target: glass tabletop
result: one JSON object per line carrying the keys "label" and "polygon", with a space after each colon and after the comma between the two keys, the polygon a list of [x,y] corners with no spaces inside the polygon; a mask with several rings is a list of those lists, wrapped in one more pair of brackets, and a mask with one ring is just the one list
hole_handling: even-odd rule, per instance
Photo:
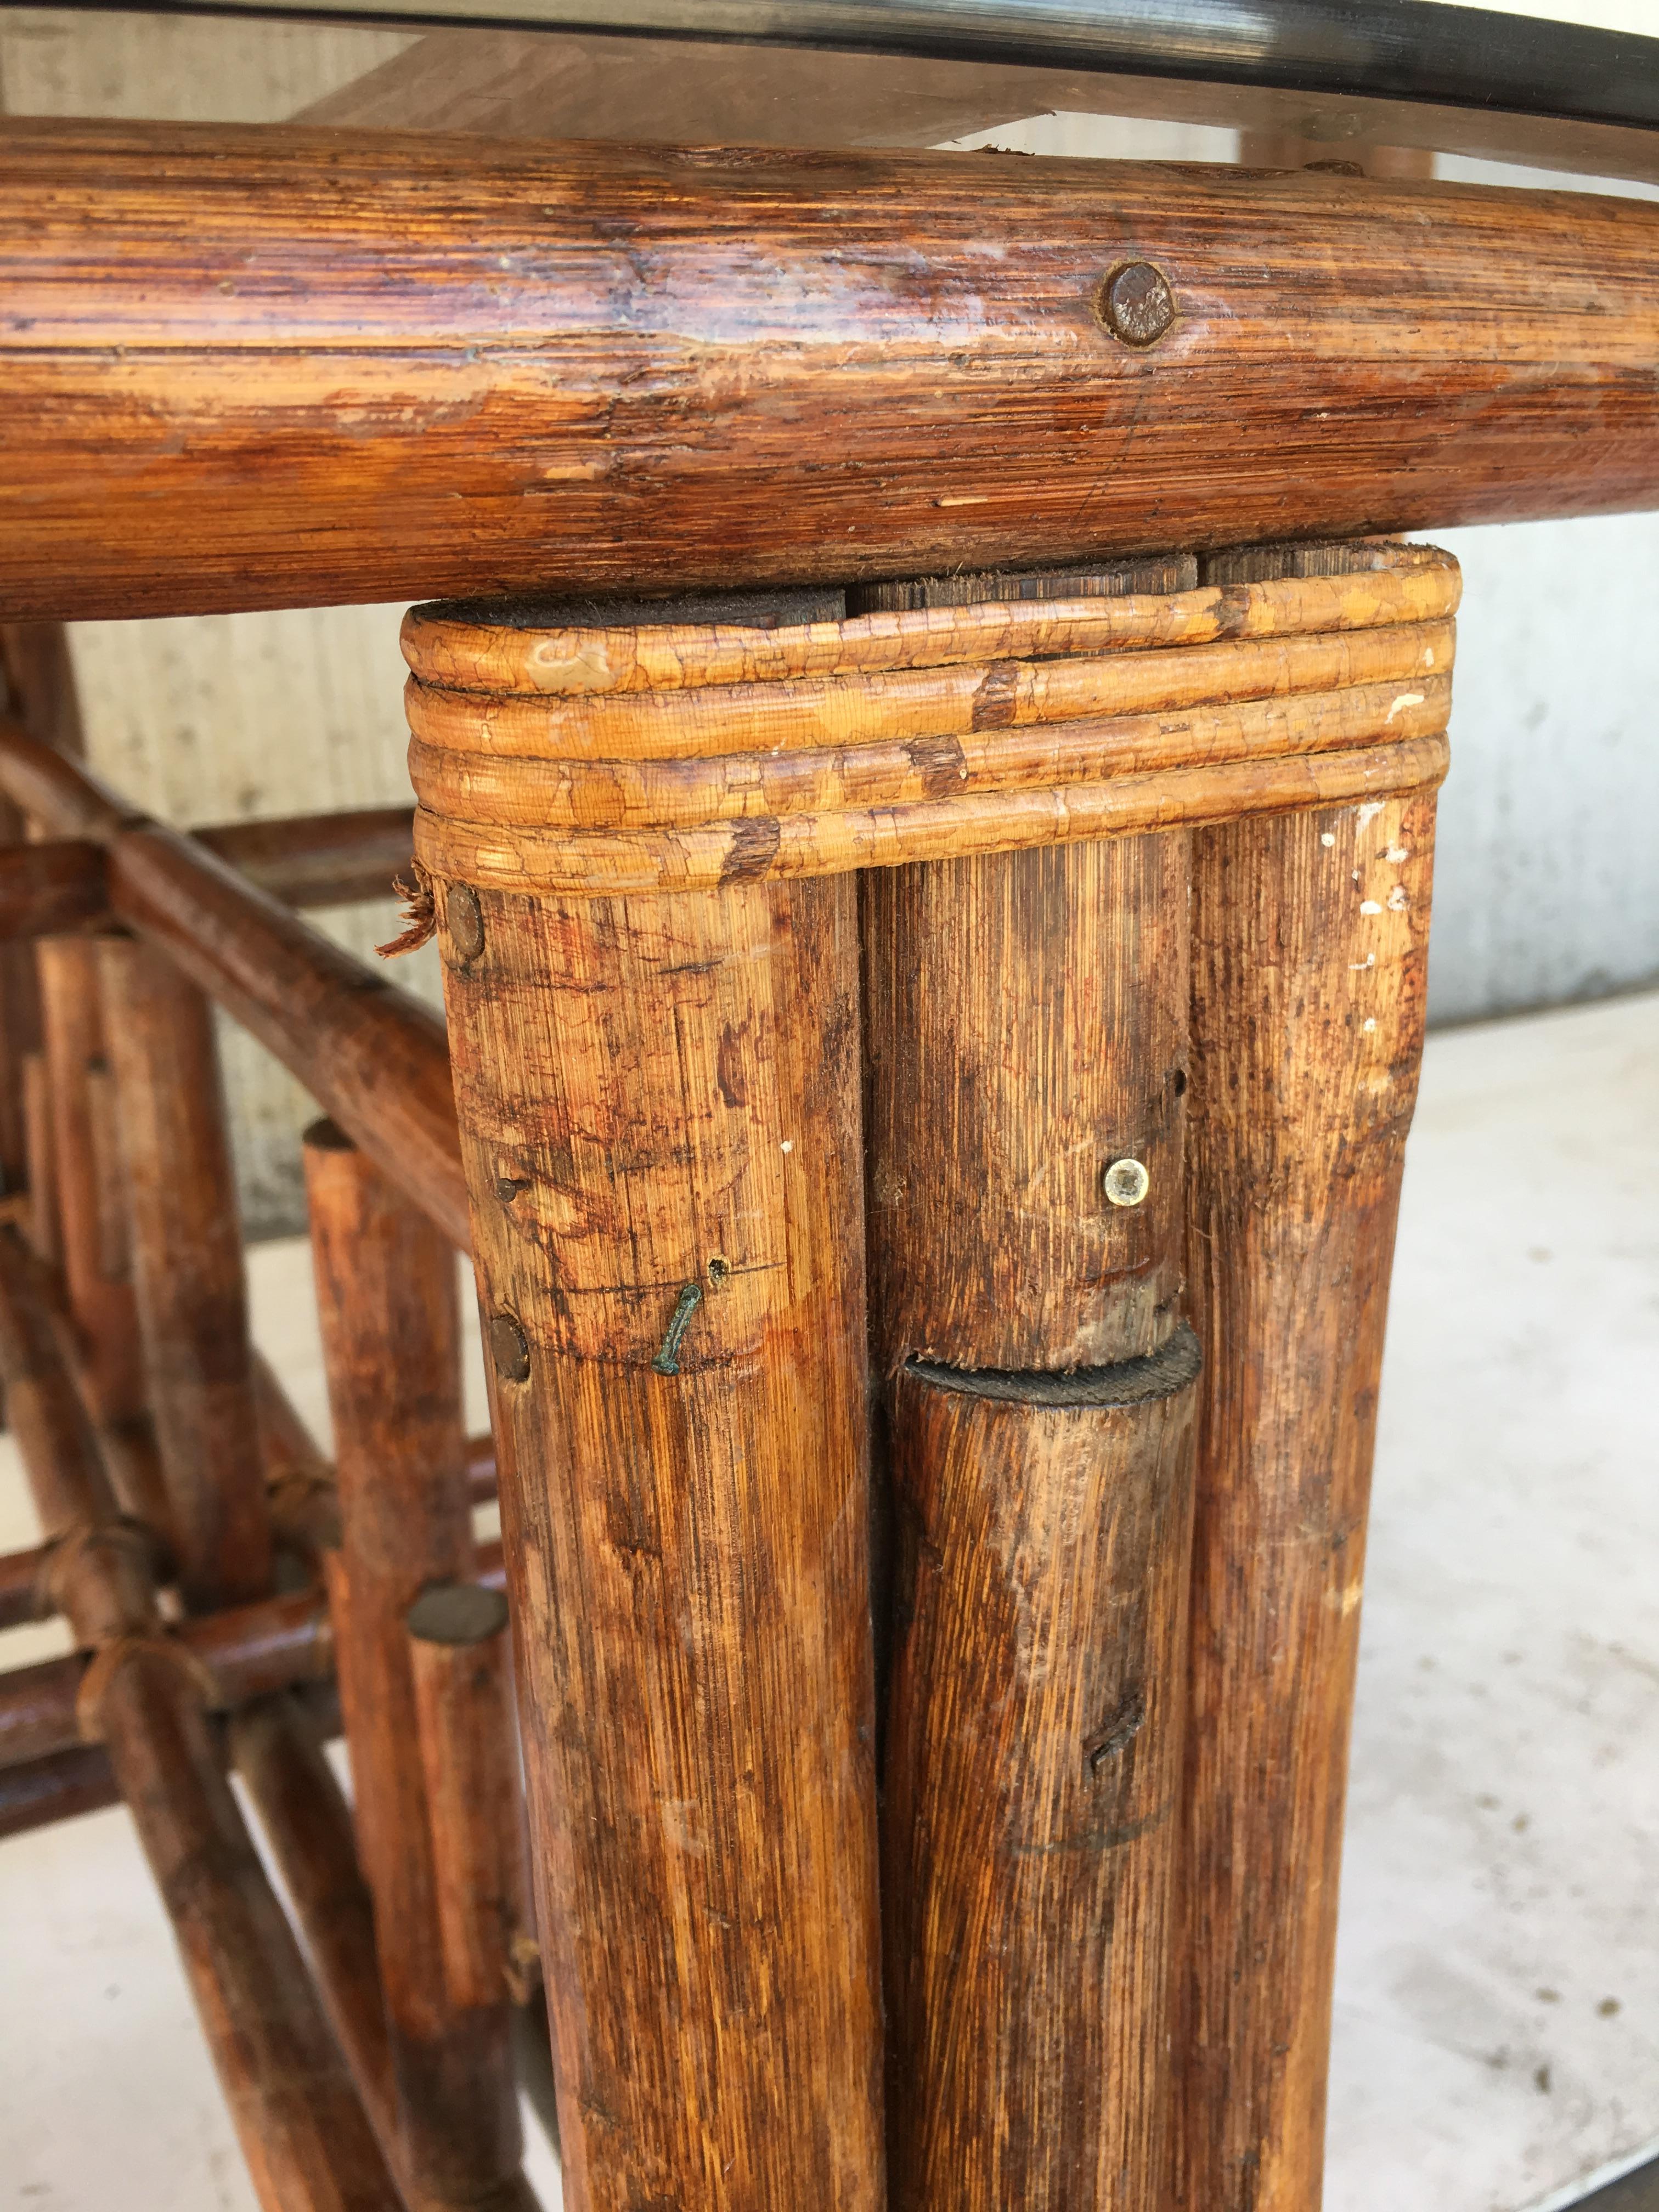
{"label": "glass tabletop", "polygon": [[1321,161],[1401,174],[1455,174],[1470,161],[1652,185],[1659,183],[1659,38],[1425,0],[343,0],[284,9],[266,0],[213,0],[212,7],[137,9],[0,8],[0,104],[8,113],[190,121],[302,121],[347,127],[471,131],[509,139],[607,138],[839,148],[1016,143],[1021,151],[1248,160],[1279,167]]}

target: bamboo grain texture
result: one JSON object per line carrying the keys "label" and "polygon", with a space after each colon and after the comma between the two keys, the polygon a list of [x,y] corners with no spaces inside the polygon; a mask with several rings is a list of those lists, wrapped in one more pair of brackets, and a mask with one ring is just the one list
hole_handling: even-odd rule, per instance
{"label": "bamboo grain texture", "polygon": [[[442,1024],[435,1013],[331,944],[278,900],[185,834],[145,819],[85,769],[0,715],[0,785],[20,810],[59,836],[88,839],[103,849],[112,910],[265,1045],[463,1249],[471,1237]],[[88,1148],[74,1120],[67,1133],[76,1157]],[[126,1389],[137,1364],[135,1346],[121,1376]],[[68,1011],[84,1024],[82,998],[70,994]],[[70,945],[42,948],[80,953],[90,949]]]}
{"label": "bamboo grain texture", "polygon": [[[0,341],[15,429],[0,498],[0,603],[19,616],[115,617],[532,589],[641,593],[1037,564],[1168,547],[1632,509],[1659,499],[1659,387],[1652,362],[1659,212],[1638,199],[1246,170],[926,154],[529,144],[414,134],[10,122],[0,140],[0,272],[13,312]],[[1145,260],[1165,274],[1177,311],[1166,336],[1144,347],[1113,337],[1098,307],[1114,271]],[[1411,240],[1410,313],[1401,313],[1401,237]]]}
{"label": "bamboo grain texture", "polygon": [[492,1383],[544,1974],[553,2035],[566,2200],[574,2212],[615,2212],[647,2201],[737,2208],[797,2197],[873,2212],[881,2201],[873,1710],[869,1642],[855,925],[851,884],[736,886],[722,898],[544,902],[493,892],[437,903],[456,1079],[495,1376]]}
{"label": "bamboo grain texture", "polygon": [[447,1984],[433,1824],[439,1812],[424,1787],[406,1613],[428,1583],[469,1577],[475,1562],[461,1406],[459,1321],[453,1257],[439,1231],[332,1123],[320,1122],[306,1133],[305,1168],[318,1304],[334,1429],[342,1542],[325,1560],[352,1775],[358,1850],[371,1893],[395,2093],[398,2169],[416,2212],[471,2206],[487,2212],[534,2212],[520,2167],[521,2141],[508,2052],[507,1988],[458,1996]]}

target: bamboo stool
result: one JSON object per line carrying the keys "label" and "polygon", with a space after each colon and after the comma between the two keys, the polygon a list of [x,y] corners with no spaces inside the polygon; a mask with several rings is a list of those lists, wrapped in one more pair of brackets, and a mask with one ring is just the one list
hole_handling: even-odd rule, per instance
{"label": "bamboo stool", "polygon": [[[1371,540],[703,603],[417,607],[405,623],[417,884],[409,939],[438,932],[450,1030],[311,932],[294,907],[369,892],[410,838],[406,812],[185,836],[137,817],[81,767],[60,631],[10,629],[0,743],[0,968],[8,1220],[0,1229],[0,1376],[50,1542],[0,1565],[0,1621],[61,1607],[82,1654],[0,1679],[0,1829],[126,1798],[167,1903],[261,2199],[267,2207],[523,2207],[512,2024],[544,1979],[572,2212],[675,2206],[1312,2212],[1318,2197],[1341,1800],[1372,1428],[1400,1160],[1420,1050],[1434,789],[1444,770],[1456,566],[1429,549]],[[326,1463],[251,1345],[209,1000],[259,1035],[319,1099],[305,1164],[337,1449]],[[495,1435],[463,1435],[453,1253],[475,1254]],[[321,1753],[336,1669],[355,1800],[347,1809]],[[240,1772],[288,1893],[283,1912],[222,1777]],[[500,1469],[502,1545],[477,1547],[469,1510]],[[508,1596],[527,1805],[507,1702]]]}

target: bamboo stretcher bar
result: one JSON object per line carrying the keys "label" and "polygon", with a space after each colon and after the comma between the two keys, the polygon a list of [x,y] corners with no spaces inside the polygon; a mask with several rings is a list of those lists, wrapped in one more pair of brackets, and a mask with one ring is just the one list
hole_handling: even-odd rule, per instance
{"label": "bamboo stretcher bar", "polygon": [[[1649,374],[1659,289],[1659,210],[1634,198],[1400,183],[1319,173],[869,151],[842,155],[152,125],[11,122],[0,137],[0,272],[12,310],[0,342],[13,417],[0,512],[0,602],[21,614],[126,616],[519,590],[671,592],[1035,564],[1190,545],[1638,507],[1659,501],[1659,398]],[[1158,314],[1123,313],[1111,288],[1127,267],[1148,269]]]}
{"label": "bamboo stretcher bar", "polygon": [[404,805],[211,825],[192,831],[193,837],[258,887],[283,903],[301,908],[362,902],[387,896],[394,877],[406,870],[410,851],[411,808]]}
{"label": "bamboo stretcher bar", "polygon": [[[283,904],[301,908],[359,903],[388,896],[394,877],[407,866],[410,847],[411,809],[394,807],[203,826],[191,832],[195,840]],[[0,848],[0,939],[46,936],[111,921],[102,854],[96,844],[66,838],[49,844]]]}
{"label": "bamboo stretcher bar", "polygon": [[53,1570],[76,1634],[97,1654],[82,1692],[83,1728],[100,1737],[167,1908],[256,2189],[267,2212],[402,2212],[401,2202],[326,2027],[303,1963],[219,1768],[202,1710],[201,1686],[189,1658],[161,1626],[143,1549],[120,1522],[88,1419],[61,1356],[34,1263],[12,1229],[0,1230],[0,1359],[12,1422],[42,1517],[60,1546]]}
{"label": "bamboo stretcher bar", "polygon": [[0,1629],[46,1617],[52,1607],[46,1589],[44,1569],[49,1555],[46,1548],[37,1547],[0,1556]]}
{"label": "bamboo stretcher bar", "polygon": [[73,1747],[18,1766],[0,1767],[0,1838],[117,1805],[121,1795],[102,1746],[77,1744]]}
{"label": "bamboo stretcher bar", "polygon": [[[114,916],[168,955],[188,976],[268,1048],[462,1249],[470,1237],[443,1025],[435,1014],[323,939],[292,912],[183,834],[137,817],[84,769],[0,716],[0,786],[24,813],[54,834],[85,838],[103,848]],[[90,949],[58,945],[40,951],[78,952]]]}
{"label": "bamboo stretcher bar", "polygon": [[[256,1352],[253,1373],[261,1426],[261,1462],[265,1472],[274,1528],[278,1538],[307,1558],[338,1544],[338,1522],[333,1467],[313,1441],[264,1358]],[[51,1616],[57,1608],[42,1575],[50,1548],[38,1547],[0,1555],[0,1629]],[[494,1439],[487,1432],[467,1438],[465,1470],[469,1498],[474,1505],[490,1504],[497,1497]],[[495,1587],[501,1578],[499,1542],[482,1547],[480,1574]],[[157,1536],[158,1572],[167,1573],[159,1556],[165,1547]]]}
{"label": "bamboo stretcher bar", "polygon": [[25,939],[71,932],[89,923],[106,922],[109,917],[101,852],[85,842],[70,840],[40,845],[21,845],[0,851],[0,939]]}
{"label": "bamboo stretcher bar", "polygon": [[[325,1599],[319,1591],[287,1593],[179,1622],[175,1631],[180,1649],[189,1655],[210,1710],[230,1710],[247,1699],[331,1675],[334,1664],[332,1639]],[[84,1652],[0,1673],[0,1766],[16,1765],[66,1748],[78,1739],[79,1698],[92,1662]]]}
{"label": "bamboo stretcher bar", "polygon": [[[179,1622],[173,1632],[191,1660],[210,1710],[230,1711],[259,1698],[332,1677],[335,1667],[334,1638],[325,1596],[315,1589],[285,1593]],[[65,1750],[78,1740],[78,1703],[89,1662],[85,1654],[77,1654],[0,1672],[0,1770]],[[505,1569],[498,1540],[479,1546],[473,1578],[489,1591],[505,1588]],[[40,1553],[13,1555],[51,1565],[52,1549],[47,1546]]]}

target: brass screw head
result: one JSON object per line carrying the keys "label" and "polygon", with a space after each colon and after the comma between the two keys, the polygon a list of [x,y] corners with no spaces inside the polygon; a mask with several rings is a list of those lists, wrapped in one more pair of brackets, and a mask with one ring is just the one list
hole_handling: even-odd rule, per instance
{"label": "brass screw head", "polygon": [[499,1377],[504,1381],[520,1384],[529,1379],[531,1363],[528,1339],[519,1320],[509,1313],[499,1313],[489,1322],[489,1335],[492,1360]]}
{"label": "brass screw head", "polygon": [[1138,261],[1123,264],[1106,280],[1099,301],[1100,316],[1109,330],[1123,343],[1138,347],[1151,346],[1166,333],[1176,319],[1176,304],[1171,289],[1162,272],[1151,263]]}
{"label": "brass screw head", "polygon": [[1132,1207],[1139,1206],[1147,1195],[1150,1185],[1149,1170],[1138,1160],[1126,1157],[1109,1164],[1103,1170],[1102,1179],[1103,1193],[1109,1203],[1116,1207]]}
{"label": "brass screw head", "polygon": [[451,884],[447,891],[447,914],[449,933],[456,951],[465,961],[474,958],[483,951],[484,932],[481,907],[476,892],[466,884]]}

